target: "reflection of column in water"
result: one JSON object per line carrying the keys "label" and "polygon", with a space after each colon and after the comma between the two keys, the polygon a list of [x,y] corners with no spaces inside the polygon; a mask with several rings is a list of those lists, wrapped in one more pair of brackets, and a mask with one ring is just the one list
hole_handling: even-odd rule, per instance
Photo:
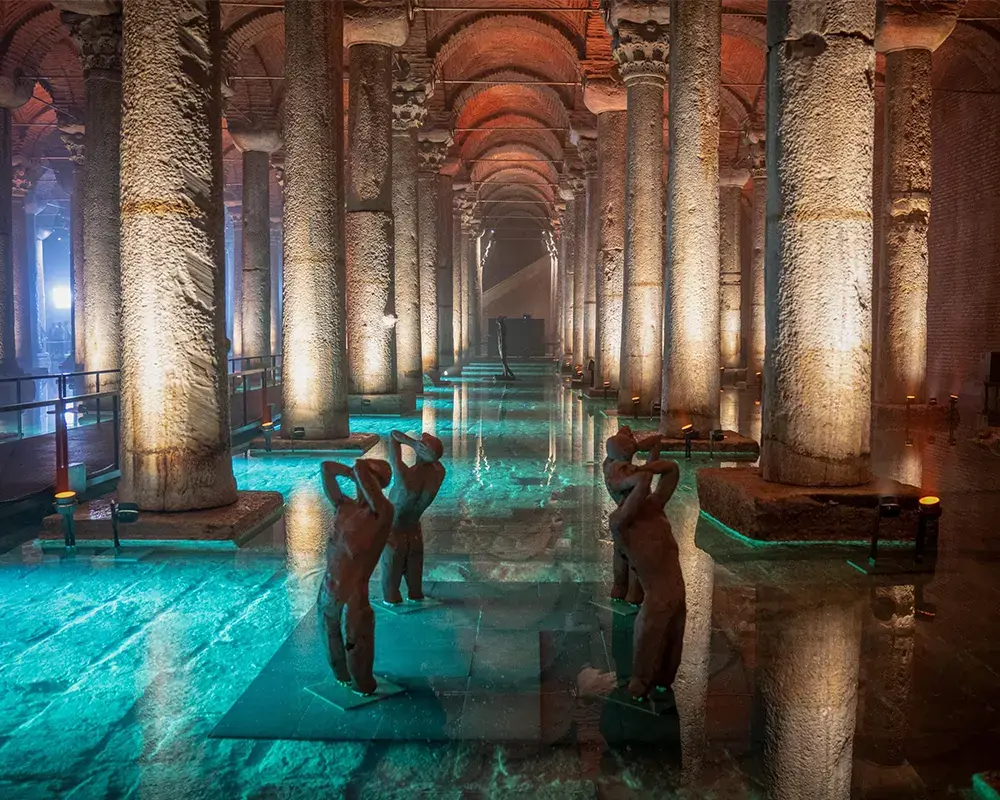
{"label": "reflection of column in water", "polygon": [[469,393],[468,384],[463,383],[460,391],[461,405],[460,425],[461,427],[461,454],[462,458],[468,458],[469,420],[469,411],[468,407]]}
{"label": "reflection of column in water", "polygon": [[739,398],[740,392],[734,388],[723,388],[721,393],[720,402],[720,426],[722,430],[739,431]]}
{"label": "reflection of column in water", "polygon": [[437,413],[436,402],[432,399],[433,395],[427,394],[422,401],[422,431],[437,436]]}
{"label": "reflection of column in water", "polygon": [[917,487],[922,487],[923,477],[923,454],[924,440],[920,434],[902,431],[879,431],[873,438],[873,456],[883,467],[879,471],[880,475]]}
{"label": "reflection of column in water", "polygon": [[913,585],[873,587],[864,623],[862,657],[863,709],[859,728],[858,755],[864,762],[877,766],[858,771],[857,778],[875,780],[880,784],[906,782],[902,789],[918,780],[912,769],[907,767],[904,752],[908,706],[913,676],[915,590]]}
{"label": "reflection of column in water", "polygon": [[755,738],[763,746],[763,770],[768,796],[780,800],[845,800],[850,797],[853,740],[855,729],[861,629],[860,603],[854,597],[836,596],[830,587],[817,587],[811,597],[808,591],[785,592],[763,587],[758,590],[757,635],[756,703],[759,712],[753,721]]}
{"label": "reflection of column in water", "polygon": [[583,460],[584,450],[584,426],[583,421],[585,417],[582,400],[578,399],[574,393],[570,393],[570,402],[572,411],[573,423],[572,429],[573,445],[573,463],[579,467]]}
{"label": "reflection of column in water", "polygon": [[761,402],[753,390],[740,392],[740,421],[738,432],[743,436],[749,437],[759,444],[761,440],[762,420],[762,409]]}
{"label": "reflection of column in water", "polygon": [[452,387],[453,391],[452,400],[452,435],[451,458],[456,461],[459,457],[461,436],[462,435],[461,426],[460,392],[461,384],[453,382]]}
{"label": "reflection of column in water", "polygon": [[[599,415],[601,432],[597,439],[597,452],[595,456],[595,479],[598,489],[600,499],[595,507],[601,509],[601,534],[610,540],[609,517],[616,505],[605,488],[602,469],[603,461],[606,456],[606,441],[618,431],[618,423],[617,418]],[[610,560],[610,549],[608,553]]]}
{"label": "reflection of column in water", "polygon": [[685,585],[687,612],[682,657],[674,689],[681,725],[682,768],[685,782],[693,781],[699,774],[704,756],[707,696],[711,650],[712,613],[714,585],[714,561],[708,554],[695,545],[695,532],[698,520],[698,506],[690,492],[676,497],[668,507],[674,536],[678,543],[680,563]]}
{"label": "reflection of column in water", "polygon": [[[325,555],[326,541],[333,524],[333,510],[317,485],[307,485],[295,490],[286,502],[284,516],[286,560],[287,570],[296,579],[286,581],[286,587],[297,597],[301,592],[299,581],[325,567]],[[353,497],[354,491],[345,479],[341,485],[345,492]],[[305,599],[310,602],[316,597],[310,596]]]}

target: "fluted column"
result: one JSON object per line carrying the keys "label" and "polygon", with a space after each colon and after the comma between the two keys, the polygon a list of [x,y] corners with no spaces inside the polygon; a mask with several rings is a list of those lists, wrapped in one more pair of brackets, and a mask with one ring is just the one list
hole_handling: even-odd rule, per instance
{"label": "fluted column", "polygon": [[606,24],[612,37],[613,52],[626,87],[627,103],[625,268],[623,290],[623,326],[618,406],[620,413],[631,413],[635,395],[646,414],[660,397],[663,350],[664,260],[663,219],[664,198],[662,180],[663,156],[663,95],[667,76],[669,3],[659,0],[646,4],[610,3],[605,9]]}
{"label": "fluted column", "polygon": [[926,402],[926,374],[928,255],[927,235],[930,221],[932,160],[931,107],[932,98],[931,77],[932,53],[954,29],[959,8],[955,3],[944,13],[927,10],[927,4],[888,3],[878,29],[876,46],[885,56],[883,175],[877,310],[878,314],[875,359],[875,401],[884,404],[906,404],[907,395]]}
{"label": "fluted column", "polygon": [[394,233],[392,176],[392,49],[405,43],[408,33],[408,20],[403,6],[382,8],[352,4],[345,19],[345,44],[349,49],[350,74],[349,87],[346,238],[347,246],[347,321],[351,390],[355,394],[391,394],[398,391],[396,368]]}
{"label": "fluted column", "polygon": [[14,236],[15,228],[14,213],[20,213],[23,217],[23,205],[14,202],[14,192],[12,160],[13,137],[12,122],[12,111],[24,105],[31,97],[33,84],[28,81],[7,81],[0,84],[0,260],[0,336],[0,378],[18,374],[15,328],[15,250],[19,246]]}
{"label": "fluted column", "polygon": [[242,273],[240,284],[240,356],[255,357],[271,355],[271,259],[270,222],[270,155],[281,147],[281,139],[276,129],[246,126],[232,120],[229,124],[229,132],[242,154],[243,177],[242,188],[242,263],[236,267]]}
{"label": "fluted column", "polygon": [[742,251],[741,242],[742,220],[742,192],[750,174],[745,170],[726,169],[719,172],[719,248],[720,312],[719,317],[720,339],[720,364],[723,369],[737,369],[743,367],[742,316]]}
{"label": "fluted column", "polygon": [[124,9],[121,161],[122,271],[122,473],[118,497],[137,502],[142,510],[181,511],[222,506],[237,499],[230,449],[229,397],[224,339],[224,250],[222,210],[221,75],[220,6],[143,0],[126,0]]}
{"label": "fluted column", "polygon": [[408,62],[398,55],[395,60],[392,102],[392,209],[394,221],[394,302],[396,313],[395,335],[397,384],[399,391],[416,395],[423,390],[421,296],[421,267],[419,247],[418,153],[417,128],[422,124],[427,112],[425,105],[427,86],[411,76]]}
{"label": "fluted column", "polygon": [[746,136],[750,160],[750,173],[752,181],[752,194],[751,255],[749,275],[751,301],[747,349],[747,382],[757,383],[757,374],[762,375],[765,355],[765,242],[767,223],[767,175],[764,131],[760,129],[750,129]]}
{"label": "fluted column", "polygon": [[439,171],[451,142],[451,136],[445,131],[429,131],[418,136],[418,246],[420,353],[421,369],[424,373],[436,371],[439,365],[439,315],[437,281],[440,266],[438,244]]}
{"label": "fluted column", "polygon": [[721,57],[721,0],[670,0],[669,156],[667,203],[666,297],[661,428],[670,435],[680,435],[682,426],[690,423],[703,437],[719,423],[719,201],[718,178],[719,104]]}
{"label": "fluted column", "polygon": [[294,427],[303,426],[309,439],[334,439],[348,436],[348,381],[346,352],[343,190],[342,158],[343,112],[343,4],[316,3],[311,0],[286,0],[284,8],[286,45],[285,62],[284,189],[282,323],[283,381],[282,435],[289,436]]}
{"label": "fluted column", "polygon": [[768,219],[766,273],[767,352],[764,380],[764,410],[761,474],[766,480],[801,485],[856,485],[870,480],[872,211],[872,150],[874,138],[875,0],[829,0],[820,16],[812,0],[790,0],[768,6]]}
{"label": "fluted column", "polygon": [[576,362],[574,326],[575,290],[576,232],[576,198],[567,178],[561,182],[559,194],[564,205],[563,220],[561,231],[561,249],[563,300],[563,347],[566,363],[571,366]]}
{"label": "fluted column", "polygon": [[598,125],[597,151],[598,157],[599,204],[597,211],[599,231],[595,263],[595,315],[596,319],[595,382],[600,387],[606,380],[616,389],[619,384],[622,332],[622,298],[624,271],[626,140],[627,119],[625,91],[623,85],[609,79],[587,81],[584,90],[584,99],[588,109],[597,115]]}
{"label": "fluted column", "polygon": [[[81,56],[84,72],[85,108],[84,116],[86,157],[81,188],[81,197],[83,208],[85,367],[88,371],[117,369],[121,361],[121,321],[120,142],[123,99],[121,65],[122,13],[86,15],[74,12],[83,6],[79,3],[65,3],[70,10],[63,12],[62,17]],[[106,10],[120,8],[122,3],[113,1],[93,6]],[[108,376],[102,376],[102,388],[108,385]]]}

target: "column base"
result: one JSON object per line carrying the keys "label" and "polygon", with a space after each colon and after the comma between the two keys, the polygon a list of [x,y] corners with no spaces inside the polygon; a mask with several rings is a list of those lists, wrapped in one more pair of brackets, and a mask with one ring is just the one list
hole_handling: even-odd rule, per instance
{"label": "column base", "polygon": [[609,387],[605,390],[603,387],[587,387],[583,394],[583,399],[596,401],[613,405],[617,405],[618,389],[615,387]]}
{"label": "column base", "polygon": [[883,518],[880,527],[880,541],[907,541],[915,539],[918,500],[922,494],[920,488],[888,479],[876,479],[865,485],[850,487],[802,487],[769,482],[762,479],[756,466],[732,468],[706,468],[698,470],[697,481],[701,511],[732,532],[754,542],[772,543],[789,542],[869,542],[873,530],[879,496],[895,495],[903,510],[897,518]]}
{"label": "column base", "polygon": [[946,427],[948,423],[949,409],[947,404],[941,404],[931,405],[926,403],[912,404],[908,407],[904,404],[872,403],[872,422],[875,427],[892,430],[909,428],[920,429],[935,427]]}
{"label": "column base", "polygon": [[416,395],[411,393],[373,394],[349,394],[348,399],[348,411],[351,416],[362,415],[381,415],[400,416],[412,413],[416,410]]}
{"label": "column base", "polygon": [[[138,522],[119,525],[120,544],[131,547],[184,546],[215,546],[227,549],[238,547],[278,520],[284,514],[284,502],[281,493],[266,491],[240,491],[235,503],[220,508],[185,512],[140,512]],[[79,504],[74,515],[76,541],[89,547],[110,547],[114,544],[109,496]],[[40,539],[44,547],[63,549],[64,525],[61,515],[53,514],[45,517]]]}

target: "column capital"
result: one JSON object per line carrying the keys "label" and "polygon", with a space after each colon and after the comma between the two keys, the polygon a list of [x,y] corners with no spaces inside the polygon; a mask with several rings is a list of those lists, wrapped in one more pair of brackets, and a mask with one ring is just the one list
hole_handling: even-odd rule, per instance
{"label": "column capital", "polygon": [[285,161],[283,153],[272,154],[270,161],[271,166],[275,173],[276,182],[282,191],[284,191],[285,185]]}
{"label": "column capital", "polygon": [[227,130],[240,152],[254,151],[272,154],[281,149],[283,142],[280,132],[276,126],[251,121],[233,120],[227,120]]}
{"label": "column capital", "polygon": [[376,0],[352,0],[344,5],[344,45],[345,49],[357,44],[377,44],[389,47],[401,47],[407,40],[413,16],[412,5],[409,0],[387,3]]}
{"label": "column capital", "polygon": [[428,84],[413,77],[410,62],[397,52],[393,59],[392,110],[393,115],[392,126],[394,131],[404,131],[420,127],[426,118],[427,114],[426,100],[430,93]]}
{"label": "column capital", "polygon": [[70,161],[77,165],[83,164],[85,159],[85,125],[76,120],[83,116],[81,112],[73,115],[57,112],[57,126],[61,140],[66,148]]}
{"label": "column capital", "polygon": [[934,52],[954,30],[962,3],[951,0],[888,0],[877,5],[878,15],[875,42],[877,52],[886,53],[909,49],[924,49]]}
{"label": "column capital", "polygon": [[447,154],[453,142],[450,132],[441,130],[434,130],[430,131],[423,131],[418,134],[419,171],[427,173],[437,174],[447,158]]}
{"label": "column capital", "polygon": [[607,112],[627,110],[627,93],[622,82],[612,77],[590,78],[585,77],[583,88],[584,102],[588,110],[595,114]]}
{"label": "column capital", "polygon": [[575,142],[580,158],[583,163],[584,176],[588,178],[596,176],[598,171],[598,157],[597,140],[595,135],[590,135],[591,131],[584,134],[575,135],[576,140]]}
{"label": "column capital", "polygon": [[95,71],[120,74],[122,59],[122,18],[120,3],[104,2],[87,3],[83,2],[68,2],[64,1],[56,4],[63,9],[60,17],[69,30],[69,35],[80,55],[85,75]]}
{"label": "column capital", "polygon": [[742,188],[751,177],[750,171],[746,169],[726,168],[720,168],[718,181],[720,187],[733,187]]}
{"label": "column capital", "polygon": [[20,70],[16,70],[14,77],[0,76],[0,107],[14,110],[26,104],[33,94],[34,81],[21,77]]}
{"label": "column capital", "polygon": [[656,0],[652,2],[640,0],[601,0],[601,11],[610,37],[613,54],[621,75],[626,85],[634,81],[649,80],[666,82],[668,71],[669,43],[669,3]]}
{"label": "column capital", "polygon": [[42,176],[43,168],[39,165],[33,162],[29,162],[24,164],[16,165],[12,171],[12,195],[16,198],[24,198],[32,193],[38,180]]}
{"label": "column capital", "polygon": [[747,147],[749,163],[750,177],[756,180],[766,177],[766,135],[762,124],[753,122],[744,126],[741,136]]}

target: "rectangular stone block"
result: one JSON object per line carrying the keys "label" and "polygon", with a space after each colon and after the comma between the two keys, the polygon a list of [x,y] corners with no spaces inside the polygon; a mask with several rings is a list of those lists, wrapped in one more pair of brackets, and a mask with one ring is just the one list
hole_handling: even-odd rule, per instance
{"label": "rectangular stone block", "polygon": [[882,495],[895,495],[903,510],[897,518],[883,518],[880,528],[880,539],[890,541],[912,540],[915,536],[918,500],[922,494],[919,488],[888,479],[877,479],[866,485],[851,487],[806,487],[785,485],[763,481],[756,467],[704,468],[697,472],[698,492],[701,510],[725,526],[750,539],[764,542],[821,541],[868,541],[873,531],[878,500]]}
{"label": "rectangular stone block", "polygon": [[414,412],[416,408],[416,400],[413,394],[398,393],[396,394],[374,395],[351,394],[348,398],[348,409],[350,415],[403,415]]}

